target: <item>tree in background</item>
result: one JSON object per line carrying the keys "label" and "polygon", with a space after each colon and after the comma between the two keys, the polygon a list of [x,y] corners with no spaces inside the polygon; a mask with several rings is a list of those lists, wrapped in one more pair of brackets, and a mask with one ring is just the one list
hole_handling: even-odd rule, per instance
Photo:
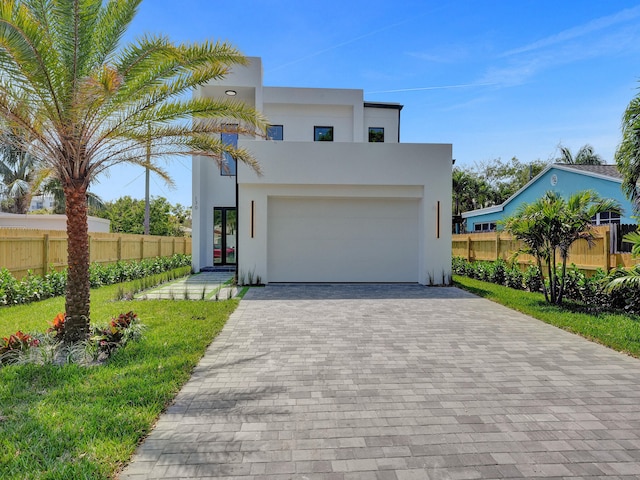
{"label": "tree in background", "polygon": [[513,157],[508,161],[504,161],[499,158],[490,161],[478,163],[475,168],[479,176],[485,180],[491,187],[493,192],[493,196],[492,200],[494,205],[501,204],[523,187],[533,178],[541,172],[549,163],[541,160],[535,160],[528,163],[522,162],[517,157]]}
{"label": "tree in background", "polygon": [[7,130],[0,137],[0,196],[3,200],[0,204],[0,210],[11,213],[26,214],[30,207],[32,192],[32,184],[37,178],[39,163],[36,158],[28,152],[26,144],[20,140],[16,134]]}
{"label": "tree in background", "polygon": [[625,194],[633,203],[636,211],[639,210],[639,206],[640,192],[638,188],[638,182],[640,178],[640,93],[631,101],[625,110],[622,123],[622,140],[616,152],[615,157],[617,166],[623,177],[622,189]]}
{"label": "tree in background", "polygon": [[453,173],[452,206],[455,215],[468,211],[500,204],[505,201],[538,174],[547,166],[547,162],[536,160],[529,163],[523,163],[514,156],[510,161],[506,162],[499,159],[478,163],[473,167],[455,167]]}
{"label": "tree in background", "polygon": [[[118,233],[144,234],[145,200],[137,200],[129,196],[125,196],[110,202],[106,202],[102,211],[98,212],[98,216],[111,220],[111,232]],[[178,204],[174,207],[163,197],[152,196],[150,202],[150,234],[161,236],[184,236],[185,223],[191,219],[187,209]]]}
{"label": "tree in background", "polygon": [[[603,199],[592,191],[577,192],[565,200],[561,195],[553,191],[548,191],[545,195],[534,202],[520,205],[512,216],[501,222],[507,232],[523,242],[524,246],[519,252],[535,256],[546,301],[553,304],[561,304],[564,294],[566,265],[570,247],[577,240],[584,239],[591,245],[593,241],[591,220],[594,215],[608,211],[622,213],[618,201],[610,199]],[[544,281],[543,272],[546,264],[548,288]],[[558,255],[561,261],[560,271],[558,265]]]}
{"label": "tree in background", "polygon": [[560,156],[554,159],[554,163],[558,163],[574,165],[602,165],[604,162],[601,156],[595,153],[594,149],[590,144],[586,144],[580,148],[575,156],[574,156],[569,148],[559,144],[558,148],[560,152]]}
{"label": "tree in background", "polygon": [[[0,12],[0,123],[28,133],[34,153],[62,184],[66,205],[69,261],[66,299],[65,344],[74,343],[88,338],[90,321],[89,244],[87,217],[87,191],[93,180],[112,166],[124,163],[146,166],[168,178],[168,173],[149,160],[172,155],[204,155],[220,163],[224,152],[260,171],[257,162],[249,152],[221,143],[219,134],[227,123],[237,125],[235,134],[264,135],[267,121],[252,108],[233,100],[222,101],[188,96],[196,87],[224,77],[233,65],[245,65],[249,62],[238,50],[226,43],[174,44],[164,37],[147,35],[123,47],[119,45],[142,0],[1,0]],[[150,153],[146,149],[150,139],[152,144]]]}

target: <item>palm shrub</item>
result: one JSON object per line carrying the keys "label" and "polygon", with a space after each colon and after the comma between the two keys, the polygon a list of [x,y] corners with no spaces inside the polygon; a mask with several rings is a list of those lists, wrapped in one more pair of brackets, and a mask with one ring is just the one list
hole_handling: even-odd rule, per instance
{"label": "palm shrub", "polygon": [[[523,246],[519,253],[528,253],[536,258],[545,299],[548,303],[561,304],[564,297],[567,262],[570,246],[579,239],[584,239],[592,246],[593,236],[591,229],[591,220],[594,215],[608,211],[621,213],[620,203],[612,199],[603,199],[595,192],[588,190],[575,193],[566,200],[556,192],[550,191],[534,202],[520,205],[514,215],[501,222],[507,232],[523,242]],[[546,265],[548,285],[544,285],[543,265]]]}
{"label": "palm shrub", "polygon": [[69,268],[65,304],[67,322],[64,341],[69,344],[87,339],[90,331],[90,289],[87,191],[93,181],[112,166],[126,163],[148,168],[170,182],[169,176],[154,160],[173,155],[201,155],[221,164],[224,153],[260,171],[256,160],[248,151],[223,143],[219,134],[225,131],[252,136],[265,134],[267,122],[256,110],[231,99],[223,101],[189,96],[193,89],[224,77],[234,65],[245,65],[249,62],[238,50],[227,43],[175,44],[164,37],[147,35],[121,47],[120,42],[143,0],[1,0],[0,8],[0,122],[12,131],[28,133],[12,141],[19,147],[30,150],[63,186],[67,219]]}

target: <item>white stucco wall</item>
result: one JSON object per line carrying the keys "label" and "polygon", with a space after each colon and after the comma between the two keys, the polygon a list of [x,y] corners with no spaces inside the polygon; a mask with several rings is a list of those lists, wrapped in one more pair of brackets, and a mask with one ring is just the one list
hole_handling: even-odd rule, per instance
{"label": "white stucco wall", "polygon": [[[451,227],[451,144],[388,144],[312,142],[276,142],[242,141],[240,145],[250,149],[260,159],[264,175],[260,177],[243,164],[239,168],[238,243],[239,271],[260,276],[263,281],[269,282],[267,257],[268,231],[267,220],[270,197],[343,198],[387,198],[391,199],[414,198],[419,202],[417,223],[419,236],[417,271],[415,281],[424,284],[448,283],[451,273]],[[253,237],[250,235],[253,218]],[[250,209],[253,200],[253,217]]]}
{"label": "white stucco wall", "polygon": [[368,131],[369,127],[384,128],[385,139],[385,143],[398,143],[399,133],[399,110],[395,108],[378,108],[364,107],[364,125],[362,142],[368,142]]}

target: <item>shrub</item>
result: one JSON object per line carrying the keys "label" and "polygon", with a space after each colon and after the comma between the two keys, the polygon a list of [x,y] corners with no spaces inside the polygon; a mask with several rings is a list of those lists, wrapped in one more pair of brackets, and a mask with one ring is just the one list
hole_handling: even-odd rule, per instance
{"label": "shrub", "polygon": [[[22,304],[57,296],[64,295],[67,282],[67,270],[59,272],[51,269],[43,278],[28,271],[26,277],[19,281],[14,278],[8,269],[2,268],[0,272],[0,305],[11,305]],[[176,254],[170,257],[159,257],[137,261],[120,261],[114,264],[104,265],[95,263],[90,266],[90,288],[98,288],[102,286],[139,279],[151,275],[174,269],[191,265],[191,255]]]}
{"label": "shrub", "polygon": [[505,271],[505,286],[515,289],[520,290],[524,290],[524,284],[523,273],[516,264],[509,269]]}
{"label": "shrub", "polygon": [[[601,269],[597,270],[592,276],[588,277],[573,264],[566,271],[565,280],[564,297],[582,303],[588,311],[597,313],[604,311],[623,311],[630,314],[640,314],[640,290],[633,284],[627,284],[614,289],[609,289],[608,284],[614,279],[629,274],[621,267],[608,273]],[[461,258],[455,258],[452,262],[452,269],[455,274],[462,275],[507,286],[516,289],[526,289],[533,292],[540,292],[543,286],[539,268],[535,265],[531,265],[523,272],[516,266],[509,268],[503,260],[498,260],[494,262],[470,262]]]}
{"label": "shrub", "polygon": [[541,279],[540,270],[537,265],[530,265],[525,271],[523,277],[524,283],[527,289],[532,292],[538,292],[542,291],[543,284]]}
{"label": "shrub", "polygon": [[491,282],[501,285],[504,285],[505,282],[507,266],[504,260],[499,259],[494,262],[493,266],[493,270],[490,277]]}

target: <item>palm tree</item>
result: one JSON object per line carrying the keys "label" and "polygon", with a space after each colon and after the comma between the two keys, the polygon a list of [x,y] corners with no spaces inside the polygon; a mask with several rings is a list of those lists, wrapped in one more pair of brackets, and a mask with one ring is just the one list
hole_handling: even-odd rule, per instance
{"label": "palm tree", "polygon": [[590,144],[586,144],[580,148],[575,156],[574,156],[569,148],[560,144],[558,147],[560,151],[560,156],[554,160],[557,163],[561,163],[573,165],[602,165],[604,162],[601,156],[595,153],[594,149]]}
{"label": "palm tree", "polygon": [[27,151],[25,147],[12,132],[5,132],[0,138],[0,195],[5,198],[4,208],[11,213],[25,214],[30,209],[32,184],[36,178],[38,169],[37,159]]}
{"label": "palm tree", "polygon": [[[600,198],[594,191],[583,191],[573,194],[566,200],[555,191],[548,191],[544,196],[530,204],[522,204],[513,215],[502,222],[506,231],[510,233],[517,239],[522,241],[524,245],[520,252],[529,254],[535,257],[540,273],[546,302],[561,305],[564,293],[566,266],[570,248],[578,239],[584,239],[592,246],[594,237],[591,228],[591,220],[594,215],[608,211],[621,213],[620,205],[616,200]],[[542,276],[544,263],[547,267],[548,289]],[[560,272],[557,265],[558,255],[561,262]]]}
{"label": "palm tree", "polygon": [[640,95],[637,95],[630,103],[624,112],[622,124],[622,140],[616,152],[615,157],[617,166],[623,177],[622,189],[625,194],[634,204],[636,210],[638,210],[638,201],[640,198],[640,192],[638,188],[638,182],[640,178]]}
{"label": "palm tree", "polygon": [[[246,65],[248,61],[239,51],[227,43],[174,44],[164,37],[148,35],[120,48],[119,42],[135,15],[141,0],[1,0],[0,9],[0,119],[29,133],[36,154],[62,183],[66,204],[68,243],[68,283],[66,297],[66,324],[64,342],[71,343],[88,338],[90,321],[89,256],[87,221],[87,189],[93,180],[114,165],[125,163],[147,166],[145,146],[148,139],[152,142],[151,159],[169,155],[202,155],[219,162],[224,152],[260,171],[257,162],[248,151],[222,144],[219,134],[224,124],[237,124],[237,134],[264,135],[267,121],[252,108],[238,102],[187,97],[195,87],[223,78],[233,65]],[[168,179],[168,173],[153,163],[151,169]]]}

